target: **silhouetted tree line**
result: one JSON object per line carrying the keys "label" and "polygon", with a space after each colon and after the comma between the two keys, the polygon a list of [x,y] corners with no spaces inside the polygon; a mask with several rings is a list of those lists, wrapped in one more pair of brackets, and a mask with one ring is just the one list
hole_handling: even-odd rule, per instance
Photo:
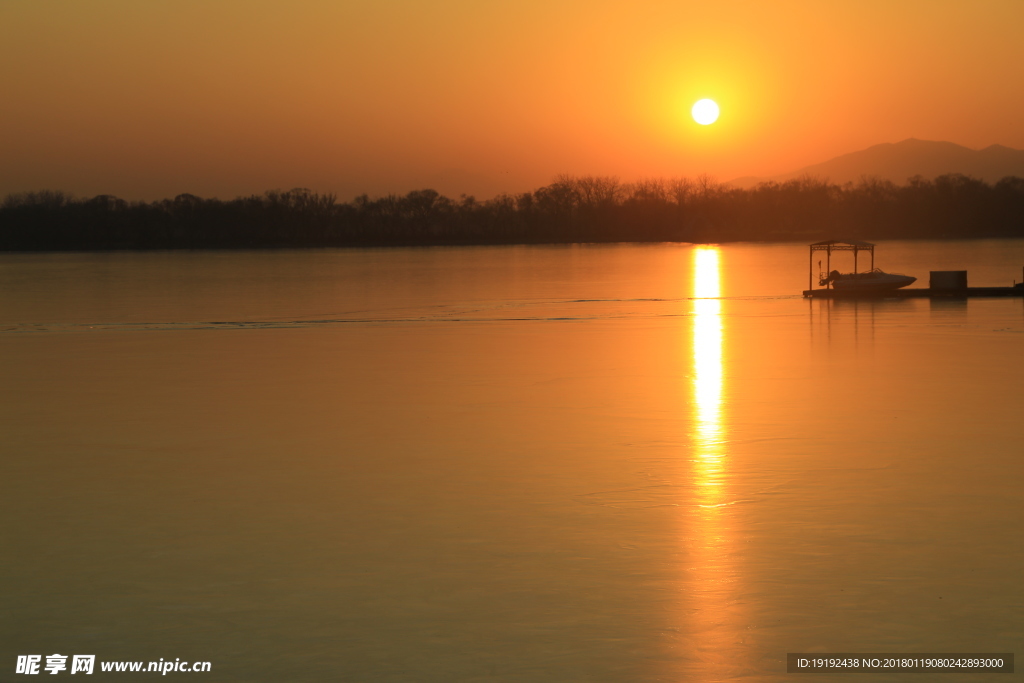
{"label": "silhouetted tree line", "polygon": [[695,179],[649,180],[623,184],[613,177],[561,177],[536,191],[480,201],[466,195],[455,201],[430,189],[374,198],[364,195],[340,204],[334,194],[318,194],[305,189],[272,192],[224,201],[185,194],[157,202],[128,202],[106,194],[82,200],[61,192],[47,191],[7,195],[0,207],[0,250],[57,250],[351,246],[461,244],[674,241],[699,242],[812,240],[835,238],[867,239],[1024,237],[1024,179],[1010,176],[994,184],[954,173],[929,181],[916,176],[903,186],[872,178],[841,186],[811,178],[761,184],[751,189],[739,189],[716,183],[706,175]]}

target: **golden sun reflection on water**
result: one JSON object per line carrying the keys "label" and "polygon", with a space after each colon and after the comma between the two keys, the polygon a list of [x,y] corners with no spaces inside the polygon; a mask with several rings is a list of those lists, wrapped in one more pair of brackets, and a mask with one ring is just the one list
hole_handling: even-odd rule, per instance
{"label": "golden sun reflection on water", "polygon": [[694,249],[693,310],[693,401],[696,413],[695,456],[699,505],[706,507],[722,504],[722,437],[721,410],[723,375],[722,358],[722,335],[719,250],[713,246]]}
{"label": "golden sun reflection on water", "polygon": [[737,587],[737,576],[730,518],[728,458],[725,445],[726,435],[723,423],[723,396],[724,392],[723,349],[724,334],[722,316],[720,250],[716,247],[698,247],[693,252],[692,313],[692,432],[691,439],[692,485],[695,507],[689,535],[692,556],[688,584],[691,643],[696,666],[707,676],[723,675],[740,665],[737,649],[742,649],[742,635],[734,628]]}

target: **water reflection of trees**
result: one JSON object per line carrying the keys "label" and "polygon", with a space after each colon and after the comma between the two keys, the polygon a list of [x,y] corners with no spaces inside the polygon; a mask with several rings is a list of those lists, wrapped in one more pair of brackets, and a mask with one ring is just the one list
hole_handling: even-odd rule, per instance
{"label": "water reflection of trees", "polygon": [[747,190],[719,184],[706,175],[693,179],[650,179],[624,184],[615,178],[558,176],[552,183],[533,192],[501,195],[483,202],[466,195],[455,200],[428,189],[380,197],[360,196],[349,202],[338,202],[336,196],[302,189],[276,191],[225,201],[186,194],[156,202],[129,202],[107,195],[79,200],[63,192],[45,191],[9,195],[0,205],[0,250],[145,248],[185,248],[632,241],[720,242],[742,240],[802,240],[835,237],[870,239],[1024,237],[1024,179],[1010,176],[994,184],[954,173],[930,181],[916,176],[903,185],[872,178],[841,186],[811,178],[763,183]]}

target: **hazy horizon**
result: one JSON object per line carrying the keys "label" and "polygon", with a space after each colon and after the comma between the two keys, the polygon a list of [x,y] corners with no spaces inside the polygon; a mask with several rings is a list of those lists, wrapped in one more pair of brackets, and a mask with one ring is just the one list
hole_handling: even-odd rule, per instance
{"label": "hazy horizon", "polygon": [[[481,198],[536,189],[559,174],[617,176],[623,180],[708,174],[723,182],[747,176],[770,177],[888,141],[912,138],[953,142],[977,150],[995,144],[1024,149],[1024,134],[1014,116],[1024,103],[1024,48],[1014,34],[1024,17],[1024,5],[1007,1],[960,7],[930,3],[809,5],[795,2],[765,6],[747,1],[727,8],[652,2],[630,7],[576,2],[505,4],[311,1],[285,7],[266,2],[146,3],[111,0],[97,3],[0,4],[0,52],[7,67],[0,76],[6,103],[0,110],[0,194],[55,188],[81,196],[111,194],[130,200],[154,200],[185,193],[226,199],[281,188],[305,187],[345,199],[431,187],[446,195],[470,194]],[[690,104],[703,96],[719,101],[723,115],[712,126],[699,126],[687,115]]]}
{"label": "hazy horizon", "polygon": [[[941,175],[961,174],[992,185],[1007,176],[1021,176],[1017,173],[993,173],[991,168],[979,174],[976,169],[950,168],[941,172],[929,172],[927,159],[921,159],[921,169],[901,171],[895,163],[888,173],[879,173],[869,167],[849,177],[838,178],[821,168],[845,163],[849,167],[851,159],[859,159],[883,147],[897,148],[908,143],[923,143],[935,145],[956,145],[943,141],[924,141],[909,139],[895,143],[883,143],[828,159],[822,162],[768,177],[743,176],[725,179],[701,173],[695,176],[621,178],[617,175],[601,176],[560,173],[535,186],[513,191],[498,188],[482,193],[471,193],[456,185],[459,179],[472,181],[470,174],[453,174],[443,181],[445,174],[437,175],[443,182],[439,185],[451,188],[438,194],[453,199],[469,195],[479,202],[499,199],[503,196],[541,191],[550,185],[582,179],[608,180],[623,188],[658,183],[668,185],[678,182],[698,184],[707,181],[714,185],[728,188],[749,189],[761,183],[772,182],[780,183],[805,179],[840,186],[853,182],[854,186],[863,181],[888,180],[903,187],[916,175],[930,181]],[[151,198],[124,197],[107,192],[78,194],[59,188],[34,188],[0,195],[9,197],[40,195],[55,193],[71,200],[89,199],[94,196],[113,196],[130,201],[162,201],[185,195],[224,201],[300,191],[312,191],[322,196],[333,195],[338,202],[349,203],[360,201],[362,197],[379,199],[432,190],[436,191],[437,183],[414,187],[398,188],[380,192],[363,192],[350,196],[345,196],[331,190],[314,191],[307,187],[281,187],[256,190],[231,197],[180,192]],[[996,143],[987,148],[975,150],[957,145],[961,149],[976,153],[999,147],[1012,152],[1022,152]]]}

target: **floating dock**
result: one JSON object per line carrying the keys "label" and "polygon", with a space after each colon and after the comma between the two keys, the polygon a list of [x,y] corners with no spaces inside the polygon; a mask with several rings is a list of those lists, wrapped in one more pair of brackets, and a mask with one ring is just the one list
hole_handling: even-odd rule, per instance
{"label": "floating dock", "polygon": [[803,296],[811,298],[846,299],[917,298],[940,298],[951,299],[977,297],[1024,297],[1024,286],[1017,285],[1012,287],[970,287],[959,289],[913,288],[874,292],[868,291],[840,291],[824,288],[803,291]]}
{"label": "floating dock", "polygon": [[[843,299],[928,298],[959,299],[977,297],[1024,297],[1024,282],[1008,287],[969,287],[967,270],[949,271],[930,271],[929,288],[875,289],[864,287],[847,286],[837,289],[832,284],[834,277],[861,277],[874,274],[888,275],[874,268],[874,244],[856,240],[829,240],[810,244],[808,280],[809,289],[802,292],[805,298]],[[831,253],[852,251],[854,262],[853,275],[842,276],[831,270]],[[814,289],[814,252],[825,252],[826,258],[825,269],[819,273],[818,280],[822,287]],[[871,260],[871,270],[861,275],[857,275],[857,260],[860,252],[868,252]],[[900,276],[909,283],[915,280],[909,276]],[[823,265],[819,259],[818,266],[820,271]]]}

